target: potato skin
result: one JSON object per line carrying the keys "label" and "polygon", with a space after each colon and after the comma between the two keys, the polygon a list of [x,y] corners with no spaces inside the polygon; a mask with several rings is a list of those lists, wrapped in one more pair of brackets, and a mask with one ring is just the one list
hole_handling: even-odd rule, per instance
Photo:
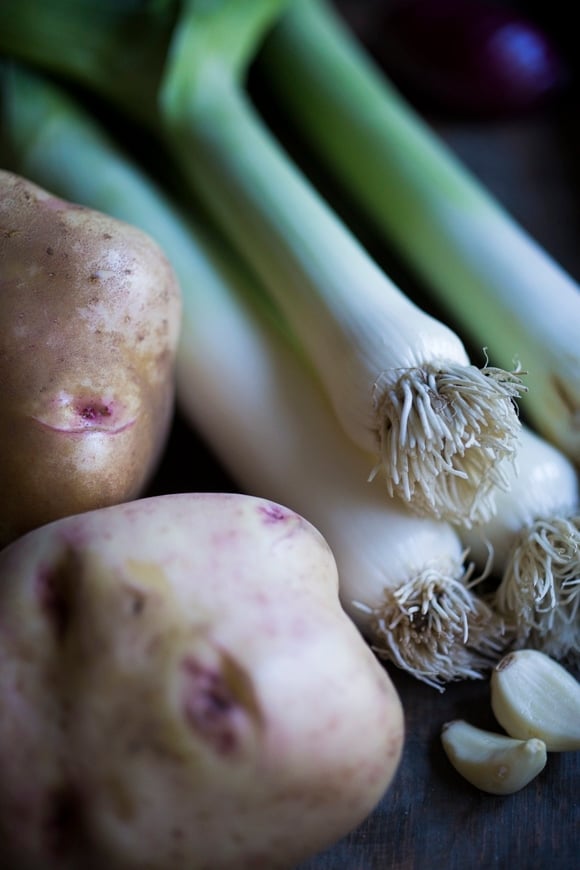
{"label": "potato skin", "polygon": [[228,870],[288,868],[349,832],[373,809],[391,782],[399,762],[403,738],[401,705],[390,679],[339,605],[336,564],[326,542],[309,523],[285,507],[251,496],[206,493],[160,496],[60,520],[26,535],[0,553],[0,770],[0,865],[25,870]]}
{"label": "potato skin", "polygon": [[129,500],[140,494],[155,467],[166,439],[174,401],[173,370],[181,316],[180,292],[173,270],[157,244],[140,230],[98,212],[60,200],[20,176],[0,170],[0,480],[0,490],[4,495],[0,512],[0,546],[35,527],[60,517]]}

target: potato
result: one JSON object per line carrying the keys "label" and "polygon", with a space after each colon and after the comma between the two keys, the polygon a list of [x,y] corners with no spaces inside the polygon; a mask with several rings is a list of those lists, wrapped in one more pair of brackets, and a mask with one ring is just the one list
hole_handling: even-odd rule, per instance
{"label": "potato", "polygon": [[287,868],[345,834],[371,811],[391,782],[400,758],[404,729],[400,701],[387,674],[339,606],[336,562],[322,536],[304,519],[280,505],[251,496],[209,493],[158,496],[57,521],[22,537],[0,553],[0,850],[0,866],[29,870],[126,870],[226,870]]}
{"label": "potato", "polygon": [[129,500],[141,494],[155,466],[166,438],[174,400],[173,370],[181,313],[179,288],[171,266],[157,244],[140,230],[98,212],[60,200],[22,177],[0,170],[0,490],[3,496],[0,512],[0,545],[41,524],[68,515]]}

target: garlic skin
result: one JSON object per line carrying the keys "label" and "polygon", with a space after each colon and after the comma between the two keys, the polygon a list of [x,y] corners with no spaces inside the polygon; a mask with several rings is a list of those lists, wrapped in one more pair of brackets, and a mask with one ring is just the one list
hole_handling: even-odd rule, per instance
{"label": "garlic skin", "polygon": [[507,795],[518,791],[530,783],[545,767],[547,759],[546,743],[539,739],[520,740],[508,736],[487,731],[476,727],[463,720],[455,720],[444,724],[440,738],[444,749],[452,765],[462,776],[478,789],[495,795]]}
{"label": "garlic skin", "polygon": [[580,749],[580,684],[563,666],[543,652],[532,649],[524,649],[509,653],[501,659],[492,672],[490,682],[492,710],[497,720],[510,736],[518,739],[538,738],[545,742],[548,751],[567,751]]}

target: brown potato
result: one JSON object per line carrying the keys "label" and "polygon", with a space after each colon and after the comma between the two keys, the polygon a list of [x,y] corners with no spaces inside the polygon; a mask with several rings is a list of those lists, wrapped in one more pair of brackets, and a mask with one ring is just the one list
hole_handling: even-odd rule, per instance
{"label": "brown potato", "polygon": [[159,496],[63,519],[25,535],[0,553],[0,866],[22,870],[272,870],[288,868],[346,834],[369,814],[392,782],[400,760],[404,734],[402,705],[389,677],[339,604],[337,566],[327,543],[311,524],[283,506],[247,495],[204,493]]}
{"label": "brown potato", "polygon": [[141,493],[156,464],[166,439],[174,399],[173,368],[180,323],[181,305],[178,283],[171,267],[157,243],[139,229],[95,211],[59,199],[22,177],[0,170],[0,490],[3,496],[0,511],[0,545],[29,530],[56,518],[132,499]]}

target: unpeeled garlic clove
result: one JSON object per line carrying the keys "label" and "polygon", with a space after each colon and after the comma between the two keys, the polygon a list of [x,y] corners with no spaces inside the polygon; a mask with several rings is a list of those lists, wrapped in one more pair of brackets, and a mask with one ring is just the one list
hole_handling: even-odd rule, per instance
{"label": "unpeeled garlic clove", "polygon": [[547,756],[545,743],[538,739],[521,740],[480,729],[463,720],[455,720],[444,724],[441,739],[445,751],[451,763],[460,774],[473,785],[483,791],[498,795],[511,794],[523,788],[540,773],[546,763]]}
{"label": "unpeeled garlic clove", "polygon": [[563,666],[543,652],[529,649],[510,652],[498,663],[491,676],[491,706],[497,720],[510,736],[521,739],[536,737],[544,741],[548,751],[580,750],[580,684]]}

